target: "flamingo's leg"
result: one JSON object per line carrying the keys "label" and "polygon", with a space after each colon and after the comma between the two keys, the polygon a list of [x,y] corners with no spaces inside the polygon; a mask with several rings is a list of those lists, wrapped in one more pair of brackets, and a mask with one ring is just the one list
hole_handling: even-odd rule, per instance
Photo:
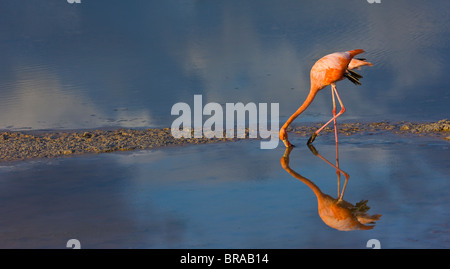
{"label": "flamingo's leg", "polygon": [[[336,118],[334,118],[334,127],[335,133],[336,153],[336,167],[337,181],[338,197],[338,201],[341,201],[343,198],[345,186],[341,193],[340,189],[340,185],[341,173],[339,167],[339,162],[338,143],[337,124]],[[335,95],[335,91],[332,86],[331,92],[332,94],[333,109],[332,112],[334,117],[336,116],[336,106]]]}
{"label": "flamingo's leg", "polygon": [[[331,85],[332,90],[336,96],[340,105],[341,109],[338,113],[331,118],[331,119],[315,132],[312,135],[309,139],[307,143],[307,144],[311,144],[317,136],[319,133],[321,131],[331,122],[336,120],[336,118],[343,114],[345,112],[345,108],[340,98],[335,85],[333,82]],[[336,135],[336,139],[337,141],[337,137]]]}
{"label": "flamingo's leg", "polygon": [[[336,110],[335,93],[335,85],[333,84],[332,83],[331,89],[332,95],[333,107],[332,114],[333,112],[334,122],[334,126],[335,134],[336,146],[338,142],[337,127],[337,122],[335,116],[336,118]],[[334,85],[334,89],[333,90],[333,85]]]}

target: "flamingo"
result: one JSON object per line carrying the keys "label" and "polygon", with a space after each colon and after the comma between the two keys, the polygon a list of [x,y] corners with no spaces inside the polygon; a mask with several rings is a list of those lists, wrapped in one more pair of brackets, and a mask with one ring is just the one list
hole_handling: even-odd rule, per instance
{"label": "flamingo", "polygon": [[[311,135],[307,143],[308,145],[312,143],[322,129],[326,127],[332,121],[334,121],[335,139],[337,143],[337,137],[336,118],[343,114],[345,112],[345,108],[340,98],[336,88],[336,82],[346,78],[358,86],[362,84],[358,81],[363,77],[359,74],[352,70],[354,69],[358,69],[363,66],[372,66],[372,63],[368,62],[364,59],[358,59],[353,57],[365,51],[361,49],[356,49],[344,52],[337,52],[326,55],[317,61],[313,66],[310,73],[310,78],[311,84],[310,91],[305,101],[298,109],[286,122],[281,128],[279,133],[279,137],[287,147],[293,146],[288,140],[287,129],[290,124],[312,103],[317,93],[328,85],[331,85],[332,98],[333,102],[333,117],[326,123]],[[337,97],[341,110],[336,115],[336,105],[335,96]]]}
{"label": "flamingo", "polygon": [[[338,159],[338,144],[336,144],[336,165],[333,164],[319,154],[312,144],[308,145],[308,146],[312,153],[320,158],[335,169],[338,177],[338,196],[335,198],[321,191],[312,181],[293,170],[289,165],[290,160],[289,156],[293,147],[287,147],[283,156],[281,159],[281,166],[290,174],[295,178],[306,184],[314,193],[317,199],[319,216],[325,224],[332,228],[342,231],[361,230],[370,230],[374,228],[375,222],[379,220],[382,215],[380,214],[370,215],[367,211],[371,208],[367,206],[367,200],[363,200],[355,204],[348,202],[343,199],[345,190],[349,179],[349,174],[348,174],[339,168]],[[340,188],[340,176],[341,172],[345,176],[345,182],[341,192]]]}

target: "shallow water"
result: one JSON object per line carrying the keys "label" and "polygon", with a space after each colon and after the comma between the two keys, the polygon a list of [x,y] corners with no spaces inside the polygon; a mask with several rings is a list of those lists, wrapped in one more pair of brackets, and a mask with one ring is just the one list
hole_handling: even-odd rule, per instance
{"label": "shallow water", "polygon": [[[350,175],[344,196],[345,200],[353,204],[368,199],[369,213],[383,215],[371,231],[339,231],[328,226],[319,218],[316,197],[307,186],[289,174],[281,167],[280,160],[284,153],[284,148],[261,151],[257,141],[245,141],[96,155],[2,164],[0,168],[0,216],[0,248],[64,248],[67,241],[73,238],[80,240],[82,248],[365,248],[368,239],[379,239],[382,248],[446,248],[450,246],[448,182],[448,141],[414,137],[406,138],[382,135],[357,138],[343,137],[339,146],[340,168]],[[290,153],[290,167],[316,184],[325,194],[337,197],[337,176],[334,168],[311,153],[304,143],[305,137],[293,139],[298,146]],[[315,146],[320,155],[334,163],[335,149],[332,136],[322,136]]]}
{"label": "shallow water", "polygon": [[[361,70],[363,86],[355,86],[347,81],[339,82],[338,89],[347,110],[339,120],[354,121],[386,120],[434,121],[449,117],[449,94],[445,69],[449,69],[449,2],[399,1],[384,1],[380,4],[370,4],[365,1],[249,1],[120,1],[82,0],[82,4],[69,4],[65,1],[2,0],[0,4],[0,62],[0,129],[19,130],[100,128],[105,127],[169,127],[175,117],[170,115],[170,108],[179,101],[193,105],[193,94],[202,94],[204,102],[280,103],[280,121],[285,120],[305,99],[309,85],[309,71],[314,62],[327,53],[358,48],[366,49],[364,56],[375,66]],[[65,248],[67,240],[74,238],[80,240],[82,248],[365,248],[368,239],[379,239],[382,248],[448,248],[450,244],[448,140],[376,134],[342,137],[339,147],[340,167],[351,176],[343,198],[352,203],[367,199],[371,214],[383,214],[372,230],[342,232],[325,225],[318,215],[316,196],[306,185],[286,172],[279,163],[285,149],[261,150],[259,141],[244,141],[140,151],[5,163],[0,163],[0,248]],[[317,185],[324,193],[337,197],[336,170],[309,151],[303,138],[292,135],[292,142],[298,145],[290,154],[290,167]],[[296,123],[325,121],[331,117],[331,95],[325,89]],[[335,154],[334,137],[330,134],[317,137],[315,145],[320,154],[334,164]]]}

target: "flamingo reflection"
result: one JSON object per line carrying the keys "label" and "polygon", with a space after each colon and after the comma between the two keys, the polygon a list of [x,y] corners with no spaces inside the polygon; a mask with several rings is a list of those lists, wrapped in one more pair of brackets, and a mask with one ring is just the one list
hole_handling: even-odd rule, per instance
{"label": "flamingo reflection", "polygon": [[[294,147],[287,147],[281,161],[281,165],[287,172],[307,185],[313,191],[317,198],[318,204],[318,212],[320,217],[326,225],[341,231],[360,230],[368,230],[373,229],[375,223],[381,216],[380,214],[370,215],[366,212],[371,208],[367,206],[367,200],[363,200],[354,205],[348,202],[343,199],[345,190],[349,179],[349,175],[339,168],[338,145],[336,142],[336,165],[333,164],[319,154],[317,150],[311,145],[308,146],[312,153],[324,161],[331,166],[336,169],[338,184],[338,193],[336,199],[329,195],[324,193],[310,180],[290,168],[289,163],[289,155],[293,148]],[[342,190],[340,190],[340,186],[341,174],[345,177],[345,181]]]}

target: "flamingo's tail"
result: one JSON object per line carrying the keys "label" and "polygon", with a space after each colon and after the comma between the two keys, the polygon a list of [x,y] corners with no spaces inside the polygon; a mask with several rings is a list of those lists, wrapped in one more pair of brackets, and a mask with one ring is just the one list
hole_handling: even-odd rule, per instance
{"label": "flamingo's tail", "polygon": [[362,49],[354,49],[356,50],[352,50],[348,51],[348,52],[352,58],[356,55],[361,53],[366,52]]}
{"label": "flamingo's tail", "polygon": [[358,70],[363,66],[373,66],[373,64],[369,62],[362,58],[352,58],[349,64],[348,65],[348,69],[352,70],[353,69],[358,69]]}
{"label": "flamingo's tail", "polygon": [[365,66],[372,66],[373,64],[369,62],[362,58],[353,58],[356,55],[364,52],[365,51],[361,49],[357,49],[355,50],[348,51],[348,52],[352,58],[348,65],[347,69],[344,75],[347,78],[353,83],[357,85],[361,85],[360,81],[359,80],[363,77],[359,74],[352,70],[354,69],[360,69],[360,67]]}
{"label": "flamingo's tail", "polygon": [[349,69],[348,68],[344,74],[344,76],[350,80],[350,81],[356,85],[361,85],[361,82],[358,80],[362,78],[362,76],[361,75]]}

